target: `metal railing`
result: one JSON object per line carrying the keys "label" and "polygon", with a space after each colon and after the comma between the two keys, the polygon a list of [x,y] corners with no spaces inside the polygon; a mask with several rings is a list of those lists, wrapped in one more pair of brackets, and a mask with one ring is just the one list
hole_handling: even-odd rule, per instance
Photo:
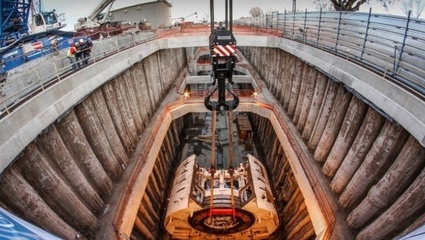
{"label": "metal railing", "polygon": [[[74,72],[71,63],[68,58],[67,49],[59,52],[57,56],[48,56],[27,63],[19,68],[11,70],[7,80],[1,88],[0,97],[0,118],[10,113],[12,109],[18,106],[31,97],[43,91],[48,87],[60,81]],[[97,41],[88,60],[88,65],[127,49],[156,39],[155,34],[150,32],[140,34],[124,36],[125,37],[108,39],[102,40],[102,47],[96,47]],[[79,60],[80,64],[84,60]]]}
{"label": "metal railing", "polygon": [[[352,61],[355,61],[385,77],[390,77],[399,83],[412,89],[421,95],[425,97],[425,51],[423,47],[425,43],[425,20],[406,17],[370,13],[348,12],[319,12],[274,13],[260,17],[235,20],[234,33],[241,35],[273,35],[301,42],[341,56]],[[49,65],[41,64],[46,58],[41,58],[28,63],[19,72],[15,70],[10,72],[7,80],[0,89],[0,118],[10,113],[14,108],[34,95],[45,90],[49,86],[63,79],[72,73],[72,68],[64,50],[57,56],[49,56],[56,59]],[[128,48],[160,38],[188,35],[208,35],[210,28],[206,25],[182,28],[174,28],[162,29],[144,34],[133,34],[126,37],[116,37],[105,40],[101,49],[94,47],[90,62],[95,62]]]}
{"label": "metal railing", "polygon": [[356,61],[366,67],[381,74],[385,77],[389,76],[419,93],[425,96],[425,20],[391,15],[375,14],[371,10],[367,13],[355,12],[306,12],[294,12],[276,13],[255,17],[236,20],[235,25],[257,28],[262,31],[272,32],[282,37],[307,44],[338,55],[350,60]]}

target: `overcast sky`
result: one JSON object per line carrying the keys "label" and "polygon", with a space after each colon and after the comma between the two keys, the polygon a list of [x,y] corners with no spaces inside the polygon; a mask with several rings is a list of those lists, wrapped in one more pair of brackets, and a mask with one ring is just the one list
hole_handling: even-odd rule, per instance
{"label": "overcast sky", "polygon": [[[67,27],[63,30],[73,30],[74,25],[79,17],[84,17],[90,14],[101,1],[102,0],[76,0],[68,1],[46,0],[42,0],[45,11],[56,9],[56,13],[65,13]],[[286,10],[290,11],[292,8],[292,0],[233,0],[234,18],[237,19],[243,16],[249,16],[249,10],[253,7],[260,7],[264,12],[268,12],[270,10],[282,12]],[[209,0],[168,0],[173,6],[171,12],[172,18],[185,17],[197,11],[198,20],[202,20],[202,18],[209,18]],[[154,0],[116,0],[111,9],[117,9],[141,3],[151,2]],[[215,0],[215,20],[224,20],[224,0]],[[315,11],[317,7],[313,4],[313,0],[297,0],[297,9],[304,11],[306,8],[310,11]],[[361,10],[367,12],[371,6],[373,11],[374,12],[385,13],[385,9],[372,0],[370,5],[364,4]],[[403,15],[400,5],[391,6],[390,13],[392,14]],[[187,20],[195,21],[197,17],[193,16]]]}

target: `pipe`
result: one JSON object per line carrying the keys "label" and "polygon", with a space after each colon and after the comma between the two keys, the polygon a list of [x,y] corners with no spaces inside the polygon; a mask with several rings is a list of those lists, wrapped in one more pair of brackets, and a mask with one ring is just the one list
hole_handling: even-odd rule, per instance
{"label": "pipe", "polygon": [[306,64],[303,64],[302,71],[300,78],[300,84],[298,96],[296,103],[294,114],[292,118],[292,121],[295,126],[298,126],[300,118],[301,112],[303,109],[303,102],[307,97],[306,93],[308,84],[311,83],[315,84],[314,83],[309,76],[309,74],[310,70],[316,72],[317,72],[314,68]]}
{"label": "pipe", "polygon": [[[294,227],[299,224],[298,223],[305,218],[305,214],[306,215],[308,216],[308,212],[306,210],[306,205],[304,201],[302,201],[297,210],[294,216],[291,217],[289,221],[285,226],[285,229],[295,228]],[[295,226],[293,226],[294,224]]]}
{"label": "pipe", "polygon": [[115,88],[111,81],[106,83],[106,84],[102,86],[102,90],[109,113],[108,115],[112,118],[113,125],[126,152],[127,156],[131,156],[132,153],[135,146],[130,137],[127,133],[123,119],[118,106],[117,105],[117,100],[115,96]]}
{"label": "pipe", "polygon": [[142,222],[138,216],[137,215],[135,222],[135,226],[138,231],[142,234],[144,238],[142,239],[147,239],[151,240],[155,239],[153,235],[152,234],[151,230]]}
{"label": "pipe", "polygon": [[[295,237],[295,235],[299,234],[304,228],[306,225],[311,224],[311,220],[307,213],[305,217],[300,221],[298,223],[288,234],[287,239],[302,239],[300,238]],[[304,235],[304,234],[305,233],[301,234]]]}
{"label": "pipe", "polygon": [[164,182],[165,180],[162,178],[160,173],[162,172],[164,177],[167,176],[165,172],[159,169],[162,167],[160,165],[162,164],[158,161],[160,160],[158,158],[155,167],[154,165],[153,172],[154,178],[158,183],[160,189],[165,189],[166,186]]}
{"label": "pipe", "polygon": [[149,179],[149,183],[148,185],[153,187],[153,189],[155,192],[155,194],[160,198],[157,198],[157,201],[162,202],[161,199],[163,199],[163,196],[164,192],[160,190],[157,182],[155,178],[152,173],[151,175],[150,173]]}
{"label": "pipe", "polygon": [[[168,176],[169,168],[169,163],[168,163],[164,160],[163,155],[159,154],[158,154],[156,161],[158,165],[159,176],[163,175],[164,176]],[[164,178],[162,181],[166,181]],[[164,185],[165,187],[165,182]]]}
{"label": "pipe", "polygon": [[166,152],[168,163],[171,163],[174,157],[173,147],[172,147],[173,145],[169,138],[167,136],[169,131],[167,131],[167,132],[164,139],[164,143],[166,143],[160,148],[164,148]]}
{"label": "pipe", "polygon": [[146,206],[145,210],[146,209],[150,212],[151,216],[155,218],[156,222],[158,222],[160,218],[158,214],[155,210],[148,196],[146,195],[148,194],[144,194],[142,200],[142,204],[146,205]]}
{"label": "pipe", "polygon": [[[283,74],[283,82],[284,88],[282,88],[283,96],[282,103],[283,101],[283,107],[285,111],[288,111],[288,109],[292,93],[292,85],[293,83],[292,78],[294,75],[294,70],[296,63],[297,58],[294,56],[288,53],[286,56],[284,73],[286,73],[287,74]],[[265,56],[265,53],[261,53],[257,56],[255,56],[257,60],[261,58],[261,56]],[[258,66],[260,64],[253,64]]]}
{"label": "pipe", "polygon": [[[126,133],[130,139],[134,150],[134,149],[138,140],[137,129],[135,125],[133,114],[129,106],[130,104],[127,98],[128,93],[125,87],[125,82],[122,75],[118,77],[112,82],[114,89],[114,95],[116,98],[116,104],[118,112],[123,122]],[[149,59],[153,59],[153,64],[157,65],[158,63],[156,60],[157,52],[153,58],[147,58]]]}
{"label": "pipe", "polygon": [[132,73],[131,72],[132,70],[128,71],[126,71],[123,73],[120,81],[122,81],[124,86],[123,87],[128,99],[129,108],[131,112],[134,122],[135,126],[137,130],[137,135],[141,135],[143,133],[144,127],[144,123],[141,112],[139,111],[144,107],[139,107],[138,104],[137,96],[140,92],[136,92],[137,87],[136,86],[136,80]]}
{"label": "pipe", "polygon": [[233,0],[229,0],[230,6],[230,18],[229,16],[230,25],[229,29],[232,33],[233,31]]}
{"label": "pipe", "polygon": [[304,127],[305,129],[307,119],[310,112],[310,108],[312,107],[312,101],[314,96],[315,87],[317,80],[315,82],[314,79],[317,79],[317,71],[312,67],[308,66],[309,70],[308,76],[304,81],[306,86],[304,87],[305,91],[305,93],[303,96],[301,103],[300,111],[298,119],[296,126],[299,132],[303,133]]}
{"label": "pipe", "polygon": [[82,232],[92,229],[93,230],[97,222],[97,218],[74,193],[73,191],[48,162],[35,145],[32,143],[25,148],[23,157],[18,163],[26,179],[34,188],[51,208],[65,221],[70,224],[78,230]]}
{"label": "pipe", "polygon": [[177,123],[178,122],[174,121],[172,123],[173,136],[174,138],[173,142],[177,144],[175,145],[180,145],[180,142],[178,128]]}
{"label": "pipe", "polygon": [[150,200],[153,200],[152,203],[154,207],[155,211],[159,211],[161,207],[161,204],[159,200],[161,199],[160,197],[152,187],[151,184],[147,184],[146,189],[147,190],[145,190]]}
{"label": "pipe", "polygon": [[[392,239],[395,226],[402,227],[414,221],[415,215],[425,207],[425,191],[425,169],[422,169],[422,171],[416,179],[396,202],[373,222],[359,233],[356,238],[357,240],[370,239]],[[421,157],[418,161],[424,162],[425,158]],[[424,150],[421,154],[425,154]]]}
{"label": "pipe", "polygon": [[143,204],[140,204],[139,207],[138,211],[143,218],[148,222],[150,229],[152,229],[158,225],[159,224],[155,223],[154,218],[153,220],[152,215],[149,214],[143,206]]}
{"label": "pipe", "polygon": [[[139,93],[146,93],[137,95],[139,100],[139,105],[142,111],[142,118],[145,123],[148,123],[150,119],[150,114],[155,111],[153,110],[155,109],[153,101],[151,97],[150,97],[152,93],[151,94],[152,89],[148,86],[148,82],[146,72],[148,71],[145,66],[146,64],[144,60],[143,61],[135,64],[135,77],[139,79],[137,91]],[[173,66],[178,65],[175,63],[170,65]],[[177,58],[172,58],[175,60]],[[179,61],[179,58],[176,60]],[[175,55],[173,56],[177,56],[179,55]]]}
{"label": "pipe", "polygon": [[169,128],[167,132],[166,139],[167,137],[167,142],[169,145],[170,150],[171,148],[172,158],[173,160],[177,153],[177,148],[172,146],[176,146],[175,142],[173,141],[173,137],[172,130]]}

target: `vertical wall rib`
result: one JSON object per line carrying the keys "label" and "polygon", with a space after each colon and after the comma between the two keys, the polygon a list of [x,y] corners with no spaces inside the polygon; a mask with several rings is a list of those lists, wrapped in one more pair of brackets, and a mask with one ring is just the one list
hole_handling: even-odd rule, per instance
{"label": "vertical wall rib", "polygon": [[66,116],[60,120],[56,126],[59,133],[64,141],[65,145],[73,158],[79,167],[92,184],[99,194],[104,200],[112,193],[113,185],[111,180],[106,173],[95,155],[82,130],[74,111],[73,110]]}
{"label": "vertical wall rib", "polygon": [[314,238],[315,234],[312,223],[307,210],[303,195],[302,195],[287,158],[269,120],[256,114],[250,114],[251,121],[254,129],[255,134],[254,139],[261,139],[255,143],[258,148],[263,150],[259,152],[264,152],[265,156],[259,157],[264,159],[265,164],[269,170],[269,175],[271,177],[276,198],[277,210],[280,218],[283,222],[272,236],[277,239],[307,239]]}
{"label": "vertical wall rib", "polygon": [[34,189],[42,195],[43,199],[62,219],[69,224],[75,223],[75,228],[81,232],[86,232],[95,226],[96,222],[96,218],[93,214],[74,193],[71,188],[67,185],[55,170],[48,162],[38,149],[35,144],[30,144],[24,151],[23,157],[16,163],[21,167],[24,178],[34,187]]}
{"label": "vertical wall rib", "polygon": [[3,174],[0,183],[0,197],[1,201],[17,214],[24,217],[30,222],[36,224],[45,229],[49,229],[55,235],[68,239],[72,239],[79,233],[69,225],[51,209],[38,193],[24,178],[17,165],[15,164]]}
{"label": "vertical wall rib", "polygon": [[323,167],[323,171],[325,175],[329,177],[333,177],[338,169],[343,159],[349,150],[352,145],[354,140],[358,133],[358,131],[365,116],[367,108],[367,105],[361,101],[357,98],[352,98],[342,123],[341,129],[339,130],[337,138],[334,143],[331,151]]}
{"label": "vertical wall rib", "polygon": [[[346,213],[347,225],[351,227],[354,233],[360,232],[358,239],[383,238],[388,239],[407,232],[424,222],[423,214],[424,208],[423,203],[417,202],[423,192],[419,193],[423,178],[421,171],[425,164],[424,155],[424,147],[401,127],[397,123],[388,121],[380,114],[345,89],[343,85],[327,78],[324,74],[315,70],[307,75],[312,77],[305,78],[306,73],[302,74],[302,78],[300,83],[300,66],[307,65],[288,53],[265,48],[246,47],[242,50],[247,53],[247,58],[257,70],[270,88],[278,88],[270,90],[280,102],[301,135],[323,172],[322,178],[331,178],[329,188],[337,194],[337,199],[333,199]],[[273,59],[273,54],[278,55],[281,62],[275,64],[271,62],[267,65],[260,65],[256,58],[267,55],[269,59]],[[280,76],[275,73],[275,68],[280,68]],[[272,176],[279,176],[280,172],[275,170]],[[285,199],[282,195],[278,194],[278,199]],[[295,96],[299,97],[295,105]],[[287,208],[287,214],[293,214]],[[410,209],[409,204],[416,207]],[[279,83],[274,82],[277,78]]]}
{"label": "vertical wall rib", "polygon": [[108,139],[103,129],[93,104],[90,98],[86,98],[82,103],[75,107],[75,111],[83,131],[89,143],[92,148],[95,155],[99,160],[104,169],[107,174],[112,180],[117,181],[120,177],[123,171],[123,169],[120,163],[116,158],[109,143]]}
{"label": "vertical wall rib", "polygon": [[356,138],[351,146],[349,151],[342,161],[342,163],[340,167],[337,171],[331,183],[331,189],[337,193],[340,193],[345,187],[353,176],[356,171],[361,164],[366,155],[372,146],[375,140],[382,128],[385,119],[378,113],[372,108],[369,108],[366,116],[356,136]]}
{"label": "vertical wall rib", "polygon": [[64,143],[60,135],[53,125],[47,132],[41,135],[36,143],[40,151],[46,158],[53,167],[61,172],[59,173],[75,191],[75,192],[79,194],[79,198],[91,209],[91,211],[97,215],[101,213],[104,207],[104,202],[96,191],[89,182],[80,168],[74,160]]}
{"label": "vertical wall rib", "polygon": [[[163,239],[166,232],[162,224],[164,217],[166,206],[168,204],[167,197],[172,186],[166,183],[171,182],[174,175],[175,166],[177,166],[180,161],[180,151],[177,150],[182,147],[176,145],[174,141],[174,132],[181,133],[184,127],[179,118],[172,122],[166,134],[158,156],[157,156],[153,170],[149,177],[149,181],[146,187],[146,190],[139,207],[138,214],[132,234],[139,236],[143,239]],[[145,227],[151,231],[145,232]]]}
{"label": "vertical wall rib", "polygon": [[117,160],[123,169],[128,165],[128,156],[118,134],[117,130],[114,125],[112,118],[108,109],[107,104],[105,98],[101,89],[96,89],[87,99],[92,99],[93,106],[95,109],[101,125],[101,131],[103,131],[114,155]]}
{"label": "vertical wall rib", "polygon": [[[55,123],[44,131],[34,142],[30,144],[10,167],[0,177],[0,205],[20,216],[65,239],[74,239],[78,236],[87,236],[93,239],[98,227],[98,219],[104,213],[113,192],[122,179],[125,169],[130,163],[130,159],[139,159],[132,156],[140,137],[155,111],[161,97],[165,95],[186,64],[185,49],[163,50],[147,57],[94,91]],[[157,213],[161,205],[156,201],[143,204],[145,211],[141,211],[138,217],[138,228],[148,235],[147,229],[152,229],[153,222],[158,223],[161,218]],[[156,184],[150,190],[155,199],[163,199],[164,180],[161,175],[164,170],[169,171],[168,165],[161,165],[156,168],[150,179]],[[182,126],[179,121],[175,124],[175,128],[166,137],[175,138]],[[167,156],[172,156],[177,153],[172,146],[167,146]],[[174,139],[168,139],[168,145],[172,144]],[[162,156],[163,161],[172,161]],[[161,77],[159,68],[164,68],[161,72]]]}

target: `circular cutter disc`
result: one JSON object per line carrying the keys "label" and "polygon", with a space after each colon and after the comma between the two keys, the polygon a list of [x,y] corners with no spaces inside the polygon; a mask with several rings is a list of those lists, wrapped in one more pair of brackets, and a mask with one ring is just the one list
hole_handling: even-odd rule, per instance
{"label": "circular cutter disc", "polygon": [[210,209],[204,209],[193,213],[193,217],[189,217],[188,221],[191,226],[197,230],[205,233],[214,234],[231,234],[243,231],[251,227],[255,222],[255,216],[251,213],[245,210],[241,209],[235,209],[234,218],[233,213],[231,208],[214,208],[210,218]]}

